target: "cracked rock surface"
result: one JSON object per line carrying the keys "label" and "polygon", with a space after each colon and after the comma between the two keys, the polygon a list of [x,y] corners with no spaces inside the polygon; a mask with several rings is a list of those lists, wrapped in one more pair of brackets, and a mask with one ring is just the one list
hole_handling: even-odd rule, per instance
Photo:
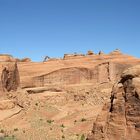
{"label": "cracked rock surface", "polygon": [[20,84],[19,72],[18,70],[17,63],[13,63],[15,64],[11,63],[7,64],[9,65],[5,65],[2,71],[1,79],[2,87],[4,91],[9,91],[7,92],[12,91],[16,91]]}
{"label": "cracked rock surface", "polygon": [[119,82],[115,84],[112,90],[110,101],[110,102],[105,105],[102,110],[102,111],[97,118],[93,126],[93,129],[91,133],[88,137],[87,140],[140,140],[140,85],[140,66],[137,66],[130,68],[123,73]]}

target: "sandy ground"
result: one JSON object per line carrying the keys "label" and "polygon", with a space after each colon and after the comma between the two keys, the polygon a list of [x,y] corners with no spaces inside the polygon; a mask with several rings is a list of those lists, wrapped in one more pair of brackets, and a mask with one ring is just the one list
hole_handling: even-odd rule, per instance
{"label": "sandy ground", "polygon": [[[1,123],[0,124],[0,128],[2,132],[2,129],[6,135],[14,137],[11,139],[24,140],[59,140],[63,139],[68,140],[81,140],[82,137],[86,137],[88,133],[92,130],[93,123],[95,120],[108,96],[110,95],[110,88],[94,88],[94,85],[73,85],[63,87],[60,91],[56,91],[49,89],[49,88],[42,92],[41,88],[33,88],[29,91],[38,91],[28,94],[28,98],[30,101],[30,105],[26,109],[18,110],[16,105],[15,108],[5,111],[0,111],[1,114],[3,114],[0,118]],[[3,115],[7,116],[7,120],[2,118]],[[14,113],[8,115],[5,113],[10,113],[10,112]],[[105,87],[107,86],[102,86]]]}

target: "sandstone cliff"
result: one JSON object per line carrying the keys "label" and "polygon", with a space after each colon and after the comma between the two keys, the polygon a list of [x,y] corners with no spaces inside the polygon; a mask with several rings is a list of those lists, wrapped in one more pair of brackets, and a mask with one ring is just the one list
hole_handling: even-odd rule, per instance
{"label": "sandstone cliff", "polygon": [[58,69],[58,70],[50,72],[50,73],[35,77],[33,81],[34,81],[34,86],[44,86],[48,84],[59,84],[57,85],[64,84],[68,84],[66,85],[73,84],[90,83],[102,83],[113,82],[118,79],[121,74],[126,67],[128,67],[128,65],[121,65],[116,63],[106,62],[105,62],[98,65],[93,68],[78,67],[74,67]]}
{"label": "sandstone cliff", "polygon": [[18,70],[17,63],[13,64],[14,63],[9,64],[11,63],[7,64],[9,65],[5,65],[2,71],[1,80],[2,87],[4,91],[8,91],[8,92],[12,90],[12,91],[16,91],[20,84],[19,72]]}
{"label": "sandstone cliff", "polygon": [[105,105],[101,113],[97,118],[96,122],[94,124],[92,132],[89,136],[87,140],[140,140],[140,85],[140,65],[130,68],[123,73],[119,82],[114,85],[109,103]]}
{"label": "sandstone cliff", "polygon": [[[11,91],[6,94],[0,91],[0,130],[1,128],[0,137],[3,131],[3,137],[9,135],[21,140],[33,139],[35,140],[42,139],[59,140],[65,137],[66,140],[72,140],[83,139],[93,127],[92,123],[95,122],[92,135],[88,137],[91,140],[132,140],[139,140],[139,72],[139,66],[129,69],[127,68],[140,64],[140,60],[131,56],[123,54],[117,49],[110,54],[105,54],[101,52],[98,54],[85,55],[81,54],[66,55],[66,58],[62,59],[58,59],[52,58],[48,59],[44,62],[31,62],[28,58],[23,60],[17,59],[18,63],[18,70],[14,62],[0,61],[0,71],[2,75],[2,84],[5,91]],[[15,91],[19,85],[19,76],[20,74],[21,88],[17,91]],[[114,85],[111,98],[110,97],[112,86],[116,81],[120,81]],[[109,104],[104,105],[110,98]],[[126,68],[128,70],[123,73]],[[95,121],[97,117],[97,121]]]}
{"label": "sandstone cliff", "polygon": [[15,58],[11,55],[7,54],[0,54],[0,62],[31,62],[31,59],[29,58],[22,58],[24,59]]}
{"label": "sandstone cliff", "polygon": [[0,62],[11,62],[15,61],[15,60],[12,55],[6,54],[0,54]]}

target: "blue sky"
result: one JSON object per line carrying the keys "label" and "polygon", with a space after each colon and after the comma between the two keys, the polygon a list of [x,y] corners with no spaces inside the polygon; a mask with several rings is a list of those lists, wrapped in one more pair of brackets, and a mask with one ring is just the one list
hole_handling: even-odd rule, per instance
{"label": "blue sky", "polygon": [[125,53],[140,57],[140,0],[0,0],[0,53],[8,53],[20,58],[25,57],[29,57],[36,61],[41,61],[45,55],[52,57],[62,57],[64,53],[71,53],[75,52],[80,53],[86,53],[87,50],[92,50],[97,53],[100,49],[106,53],[107,53],[117,48],[121,49]]}

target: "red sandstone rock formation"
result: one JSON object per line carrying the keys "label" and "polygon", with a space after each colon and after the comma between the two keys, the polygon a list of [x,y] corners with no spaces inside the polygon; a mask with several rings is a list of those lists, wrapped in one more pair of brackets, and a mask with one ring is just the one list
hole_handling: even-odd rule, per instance
{"label": "red sandstone rock formation", "polygon": [[118,49],[117,49],[113,51],[109,54],[112,55],[122,55],[122,52]]}
{"label": "red sandstone rock formation", "polygon": [[91,50],[90,49],[87,53],[87,55],[94,55],[94,52]]}
{"label": "red sandstone rock formation", "polygon": [[93,129],[91,134],[88,138],[87,140],[140,140],[140,66],[136,66],[132,68],[130,68],[127,70],[122,74],[120,82],[116,84],[115,84],[112,90],[112,94],[110,99],[110,103],[106,104],[103,109],[101,113],[97,118],[96,122],[94,124]]}
{"label": "red sandstone rock formation", "polygon": [[105,54],[101,51],[100,50],[98,54],[100,55],[104,55]]}
{"label": "red sandstone rock formation", "polygon": [[[127,55],[122,54],[120,55],[112,55],[108,54],[102,55],[87,55],[83,56],[83,55],[78,56],[74,56],[74,54],[72,55],[66,55],[66,59],[48,59],[50,60],[44,63],[34,62],[26,62],[22,63],[19,59],[18,61],[18,65],[20,74],[21,83],[21,87],[33,87],[35,83],[36,86],[36,79],[34,82],[34,78],[37,78],[43,76],[47,77],[47,75],[51,77],[52,77],[52,74],[55,75],[55,79],[60,79],[60,80],[56,82],[60,84],[69,83],[64,81],[63,79],[63,72],[61,77],[61,75],[53,74],[59,71],[63,71],[67,73],[67,69],[80,68],[85,68],[92,72],[93,75],[89,77],[93,77],[89,80],[84,80],[85,82],[94,83],[102,83],[110,81],[113,82],[120,76],[123,70],[134,65],[136,65],[140,63],[140,59]],[[64,74],[68,76],[67,79],[71,80],[73,74]],[[1,62],[0,65],[0,71],[2,71],[1,66],[7,62]],[[80,80],[80,82],[75,82],[75,84],[78,84],[83,82],[83,80]],[[49,78],[46,78],[45,83],[48,83],[49,79]],[[80,70],[78,70],[74,69],[75,72]],[[50,78],[52,82],[53,80],[54,79]],[[78,77],[76,76],[75,80]]]}
{"label": "red sandstone rock formation", "polygon": [[45,56],[44,60],[42,61],[45,62],[51,58],[49,56]]}
{"label": "red sandstone rock formation", "polygon": [[14,62],[15,60],[12,55],[6,54],[0,54],[0,62]]}
{"label": "red sandstone rock formation", "polygon": [[31,59],[29,58],[25,58],[21,59],[15,58],[11,55],[7,54],[0,54],[0,62],[31,62]]}
{"label": "red sandstone rock formation", "polygon": [[21,62],[31,62],[31,59],[29,58],[24,58],[19,61]]}
{"label": "red sandstone rock formation", "polygon": [[[92,124],[101,110],[102,106],[110,96],[112,84],[119,78],[120,84],[116,84],[113,89],[110,103],[105,106],[101,114],[98,118],[94,126],[93,133],[91,139],[95,138],[99,140],[101,139],[122,140],[134,140],[139,139],[139,114],[134,111],[138,112],[138,108],[139,88],[139,79],[138,68],[131,69],[122,74],[125,69],[134,65],[140,64],[140,59],[135,58],[130,56],[121,54],[115,55],[109,55],[105,54],[101,55],[71,56],[66,59],[52,59],[44,63],[40,62],[19,62],[18,65],[22,87],[26,88],[20,90],[8,93],[6,97],[1,97],[0,112],[0,122],[2,119],[1,128],[5,129],[6,132],[9,136],[14,135],[18,139],[46,139],[46,135],[48,139],[62,139],[62,132],[59,125],[63,124],[66,126],[65,133],[65,139],[80,139],[81,134],[86,135],[92,127]],[[134,86],[133,88],[136,89],[132,97],[124,90],[128,85],[127,80],[130,81],[130,88],[131,86],[131,78]],[[46,120],[54,120],[54,122],[50,129],[46,123]],[[3,64],[8,64],[5,62],[0,62],[0,72]],[[14,132],[12,128],[18,128],[19,132]],[[137,73],[133,77],[131,73]],[[137,102],[136,104],[130,102],[132,101]],[[122,80],[120,80],[120,75],[122,75]],[[22,112],[17,115],[20,111],[23,108]],[[3,82],[7,84],[12,82]],[[87,121],[81,121],[82,118]],[[128,101],[124,99],[127,97]],[[46,86],[44,87],[38,87],[40,86]],[[14,118],[13,115],[16,115]],[[41,125],[37,125],[41,123]]]}
{"label": "red sandstone rock formation", "polygon": [[68,59],[66,60],[70,59],[79,58],[86,56],[83,54],[73,53],[75,54],[64,54],[63,60],[64,59]]}
{"label": "red sandstone rock formation", "polygon": [[35,86],[44,86],[48,84],[73,84],[90,83],[102,83],[113,82],[119,78],[119,76],[127,66],[128,65],[121,66],[123,65],[107,62],[106,62],[98,65],[92,69],[91,68],[77,67],[66,68],[57,70],[44,75],[38,76],[33,79],[34,82],[33,82]]}
{"label": "red sandstone rock formation", "polygon": [[20,82],[19,73],[17,65],[17,63],[13,64],[14,63],[9,63],[8,65],[4,66],[2,73],[1,78],[2,87],[4,91],[8,91],[8,92],[12,90],[15,91],[16,91],[19,86]]}

